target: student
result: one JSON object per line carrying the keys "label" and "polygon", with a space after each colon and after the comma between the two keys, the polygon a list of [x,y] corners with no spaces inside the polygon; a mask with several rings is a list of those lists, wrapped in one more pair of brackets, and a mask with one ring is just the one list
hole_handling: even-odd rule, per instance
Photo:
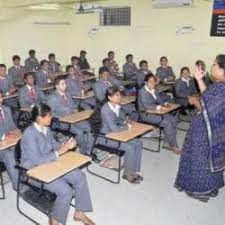
{"label": "student", "polygon": [[189,105],[188,101],[188,97],[193,95],[198,92],[197,91],[196,85],[194,80],[190,75],[190,71],[188,67],[182,67],[180,71],[180,78],[176,80],[175,87],[175,96],[176,100],[184,109]]}
{"label": "student", "polygon": [[82,76],[82,74],[79,63],[79,58],[76,56],[72,56],[71,59],[71,64],[74,68],[78,76]]}
{"label": "student", "polygon": [[54,53],[50,53],[48,56],[49,61],[48,62],[48,69],[49,75],[55,75],[55,74],[60,72],[61,71],[60,66],[60,62],[59,64],[56,60],[55,54]]}
{"label": "student", "polygon": [[90,68],[90,66],[87,59],[86,58],[86,53],[87,55],[86,51],[82,50],[80,52],[79,65],[81,70],[89,70]]}
{"label": "student", "polygon": [[160,59],[160,67],[158,67],[156,71],[156,75],[157,79],[161,82],[173,81],[175,80],[175,76],[173,70],[171,66],[168,66],[168,61],[167,57],[163,56]]}
{"label": "student", "polygon": [[[126,115],[120,106],[121,96],[119,89],[115,86],[112,86],[107,89],[106,96],[106,103],[103,105],[98,114],[99,120],[101,121],[101,125],[100,132],[106,134],[112,132],[117,132],[127,130],[132,127],[132,121],[127,121]],[[121,143],[119,149],[125,151],[124,162],[124,173],[123,178],[127,180],[127,181],[131,183],[136,184],[140,183],[144,178],[138,174],[141,168],[142,148],[142,144],[140,140],[136,139],[129,140],[131,141]],[[118,146],[118,142],[117,142],[103,138],[99,138],[98,142],[103,145],[114,147]]]}
{"label": "student", "polygon": [[[84,85],[77,73],[72,65],[68,65],[66,69],[66,71],[68,74],[69,75],[66,81],[67,90],[71,96],[81,96],[90,89],[90,86],[88,85]],[[75,104],[80,106],[83,109],[90,109],[95,106],[95,100],[92,96],[92,98],[90,98],[83,100],[74,99]]]}
{"label": "student", "polygon": [[145,76],[150,73],[152,73],[148,68],[148,62],[145,60],[141,60],[139,64],[139,69],[136,75],[136,77],[138,88],[140,88],[145,84],[144,79],[145,81]]}
{"label": "student", "polygon": [[34,72],[38,70],[39,68],[39,64],[38,60],[35,55],[36,54],[35,50],[31,49],[30,51],[29,49],[29,59],[28,57],[25,61],[25,68],[26,72]]}
{"label": "student", "polygon": [[[14,123],[12,118],[10,109],[6,106],[2,105],[3,101],[2,91],[0,91],[0,141],[3,140],[6,135],[14,135],[11,133],[16,131],[16,127]],[[16,190],[17,188],[17,177],[18,179],[17,171],[15,168],[16,162],[15,164],[14,149],[13,147],[0,151],[0,161],[4,163],[5,166],[11,180],[13,189]]]}
{"label": "student", "polygon": [[127,56],[126,54],[126,62],[123,66],[123,72],[126,79],[130,79],[135,80],[137,71],[138,71],[136,64],[133,61],[133,56],[132,54],[128,54]]}
{"label": "student", "polygon": [[[213,82],[212,78],[210,76],[209,72],[206,71],[206,67],[205,62],[201,60],[197,60],[195,64],[195,66],[197,66],[201,67],[202,71],[204,71],[204,75],[203,80],[207,87],[209,87]],[[195,79],[195,83],[197,87],[198,92],[200,92],[200,90],[197,84],[197,82]]]}
{"label": "student", "polygon": [[[71,138],[66,142],[62,144],[56,141],[49,127],[51,123],[51,108],[47,105],[43,105],[39,106],[35,106],[32,111],[32,116],[33,124],[26,129],[21,140],[21,166],[27,169],[29,169],[49,162],[56,161],[59,156],[74,148],[76,144],[75,140]],[[81,222],[85,225],[94,225],[94,222],[85,215],[85,212],[89,212],[92,211],[92,205],[88,186],[85,175],[80,169],[76,169],[60,177],[48,184],[44,184],[44,188],[56,194],[56,199],[54,203],[53,210],[49,219],[49,224],[52,225],[66,224],[71,201],[73,196],[75,196],[76,202],[76,210],[73,216],[74,220]]]}
{"label": "student", "polygon": [[[170,149],[175,153],[180,155],[180,151],[177,144],[176,133],[176,126],[177,122],[175,117],[172,115],[168,114],[162,115],[164,116],[142,112],[144,113],[140,113],[141,119],[144,121],[154,125],[158,125],[164,128],[165,136],[165,138],[164,143],[165,141],[164,147]],[[147,74],[144,81],[145,81],[145,85],[143,86],[139,92],[138,97],[138,107],[140,111],[144,111],[152,109],[152,110],[165,108],[166,106],[165,102],[161,99],[160,95],[156,92],[156,86],[157,82],[156,77],[152,74]]]}
{"label": "student", "polygon": [[25,108],[33,107],[35,105],[40,105],[41,103],[45,103],[46,99],[44,94],[43,92],[38,86],[34,85],[34,72],[26,72],[24,76],[24,80],[26,85],[19,90],[19,99],[20,107]]}
{"label": "student", "polygon": [[[71,114],[78,110],[78,106],[76,105],[75,104],[71,96],[66,90],[66,84],[65,80],[63,76],[58,76],[55,80],[55,85],[56,89],[53,93],[49,95],[47,99],[47,103],[51,108],[53,117],[58,118]],[[87,121],[81,121],[70,126],[70,132],[76,136],[80,150],[81,153],[86,154],[90,154],[91,149],[93,142],[93,138],[91,134],[90,133],[90,127]],[[60,126],[57,128],[64,130],[68,130],[68,124],[62,123],[60,122],[58,126]]]}
{"label": "student", "polygon": [[41,69],[37,71],[35,75],[36,81],[36,85],[42,88],[46,86],[50,83],[52,82],[49,75],[48,68],[48,61],[46,60],[42,60],[40,63]]}
{"label": "student", "polygon": [[20,86],[24,84],[24,77],[23,77],[25,73],[25,67],[20,65],[20,61],[21,61],[20,57],[18,55],[14,55],[12,58],[13,62],[13,66],[9,68],[8,73],[13,82],[14,86]]}
{"label": "student", "polygon": [[114,51],[109,51],[108,53],[108,57],[110,64],[110,69],[115,73],[117,73],[119,71],[119,67],[115,60],[115,55]]}

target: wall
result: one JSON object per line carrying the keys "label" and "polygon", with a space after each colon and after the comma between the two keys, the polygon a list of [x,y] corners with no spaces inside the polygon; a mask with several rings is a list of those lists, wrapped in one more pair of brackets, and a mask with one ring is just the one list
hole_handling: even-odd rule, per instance
{"label": "wall", "polygon": [[[114,49],[116,53],[116,59],[121,65],[124,61],[124,56],[128,53],[134,53],[136,62],[142,59],[147,59],[153,72],[157,66],[160,56],[166,55],[177,73],[180,67],[185,65],[193,67],[194,61],[199,58],[204,60],[210,66],[217,53],[224,53],[225,43],[225,39],[212,37],[209,36],[211,21],[212,2],[204,0],[195,0],[195,7],[189,8],[152,9],[150,0],[112,0],[98,3],[102,5],[113,6],[125,6],[130,5],[132,8],[132,26],[128,27],[99,27],[99,18],[98,14],[93,14],[75,15],[71,8],[55,12],[31,12],[25,11],[16,18],[3,22],[3,34],[1,37],[3,45],[2,56],[5,63],[10,64],[12,55],[18,53],[25,59],[29,48],[36,48],[39,58],[45,58],[49,52],[56,52],[58,60],[64,64],[68,63],[71,55],[76,55],[82,49],[88,50],[88,58],[92,65],[97,68],[101,63],[102,58],[106,56],[108,50]],[[42,26],[33,24],[34,21],[67,21],[71,22],[71,26]],[[176,36],[176,26],[192,24],[195,29],[194,33]],[[91,28],[96,26],[100,28],[99,32],[93,37],[89,37],[88,32]]]}

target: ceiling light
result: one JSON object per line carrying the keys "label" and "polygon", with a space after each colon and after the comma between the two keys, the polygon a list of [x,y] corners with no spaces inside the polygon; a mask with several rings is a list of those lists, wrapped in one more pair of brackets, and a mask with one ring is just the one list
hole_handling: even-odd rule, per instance
{"label": "ceiling light", "polygon": [[35,10],[56,10],[60,8],[60,5],[58,4],[38,4],[40,5],[35,5],[29,6],[30,9]]}

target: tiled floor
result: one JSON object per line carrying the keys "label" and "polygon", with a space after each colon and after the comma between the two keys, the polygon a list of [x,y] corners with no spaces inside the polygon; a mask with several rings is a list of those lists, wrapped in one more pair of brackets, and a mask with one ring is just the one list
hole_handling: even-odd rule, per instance
{"label": "tiled floor", "polygon": [[[163,149],[160,153],[155,153],[144,151],[143,157],[142,170],[145,180],[139,185],[131,185],[122,179],[121,185],[114,185],[92,176],[88,175],[89,184],[91,191],[92,198],[94,206],[94,212],[89,214],[96,222],[96,225],[225,225],[225,189],[221,190],[220,194],[217,198],[206,203],[202,203],[189,198],[183,193],[178,192],[173,186],[176,175],[179,159],[179,157]],[[17,212],[15,202],[15,194],[11,189],[10,185],[6,185],[7,193],[7,199],[0,202],[0,225],[31,225],[33,224]],[[47,218],[30,207],[24,204],[24,209],[42,225],[47,224]],[[67,225],[77,224],[72,219],[72,209],[71,209]],[[178,134],[180,145],[183,141],[184,133],[180,131]],[[106,171],[107,174],[112,171]]]}

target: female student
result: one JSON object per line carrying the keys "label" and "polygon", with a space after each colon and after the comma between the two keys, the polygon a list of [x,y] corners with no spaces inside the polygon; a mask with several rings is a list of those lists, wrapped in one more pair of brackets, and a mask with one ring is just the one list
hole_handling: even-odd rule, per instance
{"label": "female student", "polygon": [[225,117],[225,55],[218,55],[215,60],[212,66],[211,71],[215,83],[208,88],[206,86],[203,80],[204,76],[204,70],[200,67],[196,66],[195,75],[200,91],[201,89],[202,96],[199,100],[197,97],[192,97],[188,100],[198,109],[198,114],[194,117],[192,119],[191,125],[186,137],[183,148],[183,153],[181,157],[175,185],[178,190],[184,191],[189,195],[200,200],[206,201],[211,197],[215,197],[218,193],[219,189],[224,186],[223,173],[225,165],[225,138],[224,140]]}
{"label": "female student", "polygon": [[[76,144],[75,139],[69,139],[66,143],[60,144],[54,138],[49,128],[51,121],[51,108],[47,105],[43,104],[43,105],[34,107],[32,111],[32,116],[33,124],[25,130],[21,140],[21,162],[22,166],[28,169],[53,161],[56,161],[59,156],[65,153],[70,149],[74,148]],[[44,188],[56,194],[56,198],[50,220],[48,224],[53,225],[66,224],[68,214],[72,197],[75,195],[76,203],[76,210],[73,217],[75,221],[79,221],[86,225],[94,225],[94,222],[86,216],[84,212],[92,211],[92,205],[90,197],[89,190],[85,175],[81,170],[76,169],[48,184],[44,184]]]}
{"label": "female student", "polygon": [[197,91],[197,90],[194,79],[190,77],[190,71],[188,67],[182,67],[180,71],[180,78],[176,80],[175,87],[175,97],[177,102],[184,108],[188,106],[188,97],[194,95]]}
{"label": "female student", "polygon": [[[172,115],[168,114],[166,114],[162,116],[143,112],[143,113],[140,114],[142,120],[151,124],[159,125],[160,126],[164,128],[165,136],[165,142],[164,147],[170,149],[175,153],[180,155],[180,151],[177,144],[176,133],[176,126],[177,124],[176,117]],[[151,73],[146,75],[145,80],[145,84],[143,88],[139,91],[138,98],[138,107],[140,111],[144,111],[158,109],[162,109],[166,107],[166,104],[161,97],[157,92],[155,88],[156,88],[157,81],[155,76]]]}
{"label": "female student", "polygon": [[[99,117],[98,121],[101,121],[102,128],[101,126],[100,132],[106,134],[112,132],[117,132],[130,129],[133,123],[128,121],[125,113],[120,105],[121,97],[119,88],[115,86],[112,86],[107,89],[106,96],[106,103],[102,107],[98,116]],[[144,180],[142,176],[138,174],[140,171],[141,166],[142,148],[142,143],[138,139],[134,139],[127,142],[121,143],[119,149],[125,151],[124,162],[124,173],[123,178],[129,182],[133,184],[137,184]],[[118,146],[118,142],[113,141],[106,139],[102,138],[98,140],[101,144],[114,147]]]}

